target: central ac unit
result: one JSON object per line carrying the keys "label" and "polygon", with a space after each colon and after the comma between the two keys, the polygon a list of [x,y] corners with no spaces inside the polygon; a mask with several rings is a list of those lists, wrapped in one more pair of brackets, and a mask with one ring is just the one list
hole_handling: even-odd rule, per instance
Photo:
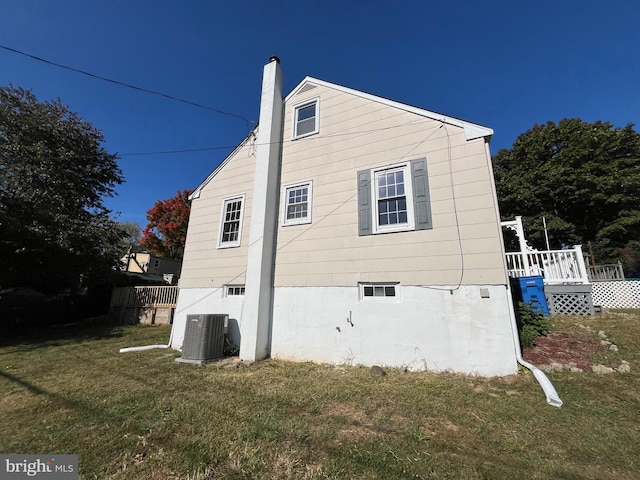
{"label": "central ac unit", "polygon": [[176,362],[203,364],[218,358],[223,357],[225,324],[226,326],[228,319],[228,314],[193,314],[187,316],[183,346],[182,351],[182,357],[176,358]]}

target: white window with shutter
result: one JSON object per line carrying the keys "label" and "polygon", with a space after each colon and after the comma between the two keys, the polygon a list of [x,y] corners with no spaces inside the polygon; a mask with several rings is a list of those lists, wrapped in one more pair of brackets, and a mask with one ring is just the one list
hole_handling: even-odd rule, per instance
{"label": "white window with shutter", "polygon": [[374,197],[373,212],[374,217],[373,224],[376,232],[400,231],[414,229],[412,194],[409,163],[399,166],[371,171],[372,192]]}
{"label": "white window with shutter", "polygon": [[403,163],[365,170],[358,172],[358,230],[360,236],[383,233],[429,229],[433,228],[432,224],[426,159],[422,158]]}

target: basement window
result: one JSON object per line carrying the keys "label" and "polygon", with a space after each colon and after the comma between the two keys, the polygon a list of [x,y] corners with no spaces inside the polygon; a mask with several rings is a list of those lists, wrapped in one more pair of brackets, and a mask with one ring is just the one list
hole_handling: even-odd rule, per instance
{"label": "basement window", "polygon": [[362,300],[367,300],[389,298],[398,298],[398,291],[399,283],[360,283],[360,295]]}
{"label": "basement window", "polygon": [[243,285],[226,285],[225,288],[225,296],[228,297],[237,297],[244,296],[245,292],[245,286]]}

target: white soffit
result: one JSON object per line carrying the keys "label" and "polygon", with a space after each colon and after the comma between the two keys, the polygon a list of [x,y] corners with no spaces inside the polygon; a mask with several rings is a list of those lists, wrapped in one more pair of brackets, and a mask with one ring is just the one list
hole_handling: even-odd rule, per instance
{"label": "white soffit", "polygon": [[297,94],[309,89],[308,85],[319,85],[330,88],[361,97],[368,100],[380,103],[441,122],[462,128],[464,129],[466,141],[486,137],[491,137],[494,133],[493,129],[461,120],[391,100],[332,83],[307,76],[285,97],[285,102]]}

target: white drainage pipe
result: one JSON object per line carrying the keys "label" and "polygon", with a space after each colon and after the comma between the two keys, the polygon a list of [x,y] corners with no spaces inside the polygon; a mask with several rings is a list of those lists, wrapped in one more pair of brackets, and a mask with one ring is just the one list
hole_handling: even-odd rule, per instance
{"label": "white drainage pipe", "polygon": [[172,328],[171,334],[167,345],[160,345],[162,344],[134,347],[121,348],[118,353],[122,353],[138,351],[142,351],[154,349],[159,349],[157,348],[163,349],[170,348],[172,342],[173,332],[173,328]]}
{"label": "white drainage pipe", "polygon": [[548,378],[543,371],[523,359],[520,344],[520,339],[518,333],[518,329],[512,299],[510,285],[507,283],[507,288],[510,319],[517,362],[524,367],[530,370],[540,385],[546,396],[547,403],[552,406],[560,408],[563,404],[563,403],[550,380]]}
{"label": "white drainage pipe", "polygon": [[122,348],[118,351],[121,353],[137,351],[142,351],[161,348],[169,348],[169,345],[147,345],[149,346],[130,347],[124,348]]}

